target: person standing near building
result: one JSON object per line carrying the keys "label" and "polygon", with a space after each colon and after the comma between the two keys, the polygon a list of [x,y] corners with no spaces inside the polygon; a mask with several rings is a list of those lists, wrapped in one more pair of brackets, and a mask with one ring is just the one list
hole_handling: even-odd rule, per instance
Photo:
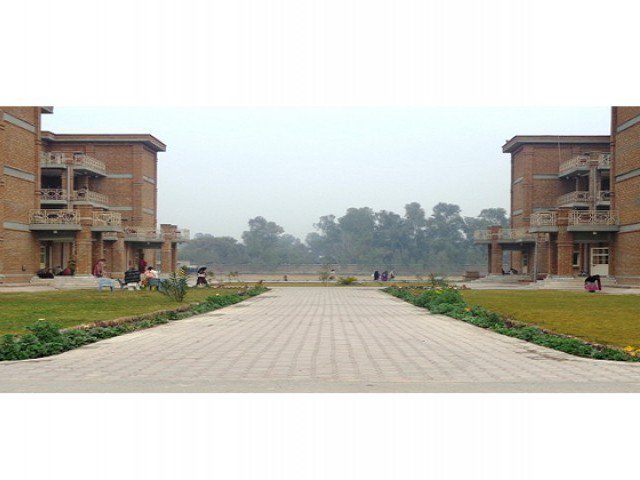
{"label": "person standing near building", "polygon": [[99,278],[103,277],[107,274],[106,273],[105,269],[106,261],[105,259],[100,259],[95,265],[93,270],[93,274],[94,276]]}
{"label": "person standing near building", "polygon": [[147,271],[147,263],[145,260],[143,255],[141,253],[139,261],[138,270],[143,273]]}

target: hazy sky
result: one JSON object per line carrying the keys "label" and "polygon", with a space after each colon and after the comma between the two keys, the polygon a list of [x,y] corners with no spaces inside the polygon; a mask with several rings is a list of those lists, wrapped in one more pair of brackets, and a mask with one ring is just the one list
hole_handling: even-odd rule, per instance
{"label": "hazy sky", "polygon": [[133,107],[69,108],[56,106],[53,115],[44,115],[43,128],[60,133],[151,133],[168,145],[167,152],[159,154],[159,223],[176,223],[194,233],[201,232],[239,237],[246,228],[248,219],[260,215],[283,226],[286,232],[304,239],[320,216],[328,214],[343,215],[347,208],[366,206],[403,213],[404,204],[417,200],[428,212],[440,201],[459,204],[464,215],[475,216],[485,207],[509,207],[509,156],[500,152],[505,140],[517,134],[609,134],[610,107],[584,108],[429,108],[300,108],[143,108]]}

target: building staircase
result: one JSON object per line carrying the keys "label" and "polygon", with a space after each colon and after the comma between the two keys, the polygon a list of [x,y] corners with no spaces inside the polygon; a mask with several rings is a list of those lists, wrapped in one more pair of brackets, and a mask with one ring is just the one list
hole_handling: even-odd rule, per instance
{"label": "building staircase", "polygon": [[35,286],[45,286],[61,290],[86,289],[94,289],[98,287],[98,279],[88,275],[84,276],[56,276],[55,278],[47,279],[36,277],[31,278],[30,285]]}
{"label": "building staircase", "polygon": [[[566,277],[550,276],[545,279],[535,283],[535,288],[540,289],[549,289],[572,290],[584,290],[584,281],[585,277]],[[610,287],[616,287],[617,283],[615,277],[601,277],[601,282],[603,289]]]}

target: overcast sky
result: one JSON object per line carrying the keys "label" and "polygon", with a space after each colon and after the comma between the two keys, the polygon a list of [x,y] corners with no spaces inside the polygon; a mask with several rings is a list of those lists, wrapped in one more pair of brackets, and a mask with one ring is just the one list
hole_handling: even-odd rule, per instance
{"label": "overcast sky", "polygon": [[610,107],[586,108],[399,108],[145,108],[88,107],[70,108],[56,106],[53,115],[44,115],[43,128],[60,133],[151,133],[168,145],[167,152],[159,154],[159,223],[176,223],[197,232],[239,237],[246,228],[248,219],[260,215],[283,226],[286,232],[304,239],[320,216],[328,214],[343,215],[347,208],[367,206],[402,213],[405,204],[416,200],[429,212],[437,202],[460,204],[464,215],[475,216],[485,207],[509,207],[509,156],[500,152],[505,140],[517,134],[609,134]]}

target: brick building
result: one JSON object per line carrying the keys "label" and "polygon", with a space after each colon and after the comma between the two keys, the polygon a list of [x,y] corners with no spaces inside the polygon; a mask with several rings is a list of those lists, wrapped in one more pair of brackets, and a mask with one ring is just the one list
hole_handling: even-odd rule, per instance
{"label": "brick building", "polygon": [[625,284],[640,284],[640,107],[612,107],[612,135],[600,136],[515,136],[503,145],[503,152],[511,155],[511,229],[492,227],[488,230],[475,232],[475,243],[488,244],[489,273],[495,275],[502,274],[506,253],[508,267],[530,278],[572,278],[587,274],[599,274]]}
{"label": "brick building", "polygon": [[188,232],[168,223],[157,228],[157,153],[166,151],[166,146],[152,135],[58,134],[41,130],[41,114],[53,114],[52,107],[0,107],[0,283],[28,282],[39,269],[73,268],[76,276],[89,276],[95,263],[101,258],[106,258],[108,270],[114,276],[122,276],[129,265],[139,265],[141,257],[150,265],[158,265],[166,271],[175,270],[177,243],[187,240]]}

